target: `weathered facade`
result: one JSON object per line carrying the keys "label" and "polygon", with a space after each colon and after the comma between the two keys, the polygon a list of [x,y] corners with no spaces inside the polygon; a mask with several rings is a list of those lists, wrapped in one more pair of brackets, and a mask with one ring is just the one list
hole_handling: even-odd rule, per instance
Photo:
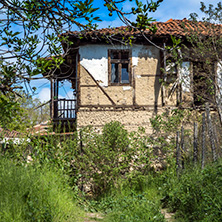
{"label": "weathered facade", "polygon": [[[107,122],[114,120],[122,122],[128,130],[132,130],[137,129],[140,125],[150,130],[150,122],[149,120],[156,111],[157,107],[161,105],[161,85],[159,80],[161,75],[160,70],[160,51],[153,46],[143,45],[124,46],[118,45],[114,46],[104,45],[86,45],[81,47],[80,48],[79,53],[80,57],[79,84],[79,92],[78,103],[80,106],[77,113],[77,123],[78,127],[89,125],[92,125],[96,127],[101,127]],[[118,80],[112,79],[112,74],[109,66],[114,66],[116,63],[111,63],[112,55],[109,55],[110,50],[117,53],[128,52],[129,55],[126,62],[127,66],[125,73],[125,84],[123,79]],[[124,71],[123,67],[117,69],[117,77],[123,78],[122,76]],[[118,67],[121,61],[117,61],[117,65]],[[97,55],[94,57],[91,55]]]}
{"label": "weathered facade", "polygon": [[[150,123],[150,118],[166,109],[172,109],[182,103],[184,107],[192,107],[195,99],[191,90],[193,82],[192,72],[195,67],[193,61],[183,60],[181,67],[176,67],[175,73],[167,75],[168,67],[166,63],[167,57],[163,49],[165,45],[171,41],[170,35],[186,40],[182,23],[188,20],[171,20],[165,23],[156,23],[158,29],[155,35],[149,32],[145,33],[147,38],[151,39],[154,44],[149,43],[138,31],[129,31],[124,27],[113,29],[103,29],[97,32],[89,32],[79,37],[79,33],[75,32],[71,33],[66,33],[63,35],[68,35],[70,41],[74,42],[71,52],[66,58],[66,63],[70,65],[69,70],[66,70],[66,74],[61,74],[61,70],[56,72],[52,81],[51,93],[52,107],[52,118],[56,121],[70,122],[79,128],[89,125],[99,129],[106,123],[114,120],[119,121],[124,124],[126,129],[130,130],[136,130],[140,125],[145,128],[147,133],[151,133],[152,129]],[[76,95],[76,99],[71,101],[63,99],[58,101],[58,82],[63,79],[69,79],[72,83],[73,89]],[[120,41],[121,37],[130,38],[133,36],[132,44],[125,44]],[[184,80],[173,89],[176,78],[183,78]],[[107,44],[107,39],[113,40]],[[114,35],[116,39],[112,39]]]}

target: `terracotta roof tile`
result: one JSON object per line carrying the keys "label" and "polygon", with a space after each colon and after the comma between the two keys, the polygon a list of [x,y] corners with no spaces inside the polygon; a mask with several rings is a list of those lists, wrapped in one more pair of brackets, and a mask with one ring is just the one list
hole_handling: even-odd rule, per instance
{"label": "terracotta roof tile", "polygon": [[[171,35],[179,37],[184,37],[188,35],[193,32],[199,33],[202,35],[211,35],[212,31],[215,34],[221,35],[222,33],[222,27],[221,25],[217,25],[206,22],[196,22],[190,21],[185,18],[183,20],[169,19],[168,21],[164,22],[153,22],[152,25],[156,25],[157,29],[156,33],[152,33],[149,29],[144,32],[147,36],[160,37],[171,36]],[[111,28],[107,28],[99,29],[94,31],[82,32],[78,32],[76,31],[63,33],[63,35],[67,35],[69,36],[80,40],[85,38],[89,39],[96,38],[94,39],[101,37],[105,35],[118,36],[132,36],[132,35],[136,37],[141,35],[140,31],[136,30],[130,30],[128,27],[124,26],[119,26],[121,27]],[[84,38],[79,38],[81,34]]]}

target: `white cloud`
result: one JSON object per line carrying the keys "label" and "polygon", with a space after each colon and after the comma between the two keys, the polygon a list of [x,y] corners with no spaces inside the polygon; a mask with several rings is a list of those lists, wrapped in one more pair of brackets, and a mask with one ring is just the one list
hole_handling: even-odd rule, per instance
{"label": "white cloud", "polygon": [[40,92],[38,96],[38,98],[39,98],[41,102],[46,102],[50,100],[50,89],[48,88],[43,88]]}
{"label": "white cloud", "polygon": [[[169,0],[171,1],[164,0],[160,5],[160,6],[155,13],[152,13],[152,16],[158,20],[164,22],[170,19],[170,18],[177,19],[189,18],[190,13],[196,12],[200,17],[204,15],[199,11],[200,7],[200,0],[179,0],[181,1],[175,0]],[[217,0],[206,0],[204,1],[205,5],[207,5],[211,4],[216,5],[217,4]]]}
{"label": "white cloud", "polygon": [[[200,11],[200,0],[164,0],[160,5],[157,10],[156,12],[148,14],[151,18],[152,17],[158,21],[160,21],[164,22],[172,18],[174,19],[178,19],[189,18],[190,13],[196,12],[199,15],[200,19],[203,15]],[[125,24],[120,20],[116,14],[115,14],[111,17],[108,16],[109,11],[105,8],[100,5],[97,5],[102,8],[98,11],[98,15],[102,18],[102,22],[98,22],[99,28],[105,28],[109,26],[114,27],[121,26]],[[132,7],[134,7],[136,2],[132,1],[133,2],[125,1],[121,6],[124,12],[130,11]],[[219,0],[206,0],[204,1],[205,5],[213,4],[215,7],[218,1]],[[127,16],[131,21],[135,21],[136,16],[130,15],[132,16]],[[142,1],[145,5],[146,1],[147,0],[143,0]]]}
{"label": "white cloud", "polygon": [[110,27],[114,27],[123,26],[124,24],[118,17],[116,18],[115,19],[110,21],[106,20],[103,20],[102,22],[96,23],[100,26],[97,28],[106,28],[110,26]]}
{"label": "white cloud", "polygon": [[74,99],[73,91],[68,91],[66,97],[66,98],[73,99]]}

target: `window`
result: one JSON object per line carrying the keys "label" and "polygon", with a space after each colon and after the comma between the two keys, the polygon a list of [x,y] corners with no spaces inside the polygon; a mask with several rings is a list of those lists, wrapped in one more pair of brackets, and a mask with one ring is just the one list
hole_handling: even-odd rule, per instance
{"label": "window", "polygon": [[181,63],[180,70],[180,75],[181,87],[182,93],[190,93],[191,91],[191,63],[188,61],[184,61]]}
{"label": "window", "polygon": [[215,85],[214,87],[215,79],[215,75],[214,64],[213,62],[209,64],[208,64],[204,62],[193,62],[193,86],[194,104],[198,106],[201,105],[202,105],[206,102],[213,102],[215,98]]}
{"label": "window", "polygon": [[109,85],[129,85],[131,82],[131,59],[130,51],[128,50],[109,50],[108,53],[108,58],[109,78]]}

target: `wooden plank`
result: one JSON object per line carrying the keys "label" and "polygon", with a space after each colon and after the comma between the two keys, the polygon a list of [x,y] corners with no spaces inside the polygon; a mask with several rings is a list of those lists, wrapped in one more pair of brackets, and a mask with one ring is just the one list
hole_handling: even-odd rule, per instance
{"label": "wooden plank", "polygon": [[162,99],[162,106],[165,106],[165,101],[166,95],[164,83],[166,82],[166,55],[165,42],[163,45],[164,51],[163,49],[162,54],[163,68],[164,70],[162,74],[163,80],[161,89]]}
{"label": "wooden plank", "polygon": [[134,82],[135,77],[133,75],[132,70],[133,72],[132,67],[132,50],[129,50],[129,62],[128,66],[129,78],[129,84],[133,86],[134,89],[135,87],[135,80]]}
{"label": "wooden plank", "polygon": [[89,87],[87,88],[95,87],[99,87],[96,85],[80,85],[80,87]]}
{"label": "wooden plank", "polygon": [[51,97],[50,112],[50,116],[52,120],[54,116],[54,79],[51,78],[50,80],[51,88],[50,86],[51,90]]}
{"label": "wooden plank", "polygon": [[201,165],[202,169],[204,168],[205,164],[205,149],[206,133],[206,125],[205,114],[203,111],[202,116],[202,150]]}
{"label": "wooden plank", "polygon": [[137,105],[136,104],[136,90],[135,77],[134,69],[132,69],[132,75],[133,89],[133,106]]}
{"label": "wooden plank", "polygon": [[108,50],[108,85],[111,85],[111,50]]}
{"label": "wooden plank", "polygon": [[185,165],[185,151],[184,136],[184,129],[182,125],[181,130],[181,147],[182,157],[181,155],[182,159],[181,157],[182,161],[182,169],[184,169]]}
{"label": "wooden plank", "polygon": [[181,168],[180,161],[181,157],[181,153],[179,141],[179,136],[180,132],[178,131],[177,130],[176,137],[176,172],[178,177],[179,175],[179,173]]}
{"label": "wooden plank", "polygon": [[214,137],[213,130],[212,122],[210,112],[209,103],[206,103],[206,111],[207,115],[208,127],[208,131],[210,139],[212,154],[213,161],[215,162],[217,159],[216,149]]}
{"label": "wooden plank", "polygon": [[194,122],[194,132],[193,147],[193,158],[194,164],[197,164],[198,154],[198,127],[197,122]]}
{"label": "wooden plank", "polygon": [[77,107],[76,105],[76,111],[78,111],[78,108],[81,104],[81,97],[80,90],[81,92],[80,87],[80,55],[78,52],[78,58],[77,73],[77,105],[76,103]]}

